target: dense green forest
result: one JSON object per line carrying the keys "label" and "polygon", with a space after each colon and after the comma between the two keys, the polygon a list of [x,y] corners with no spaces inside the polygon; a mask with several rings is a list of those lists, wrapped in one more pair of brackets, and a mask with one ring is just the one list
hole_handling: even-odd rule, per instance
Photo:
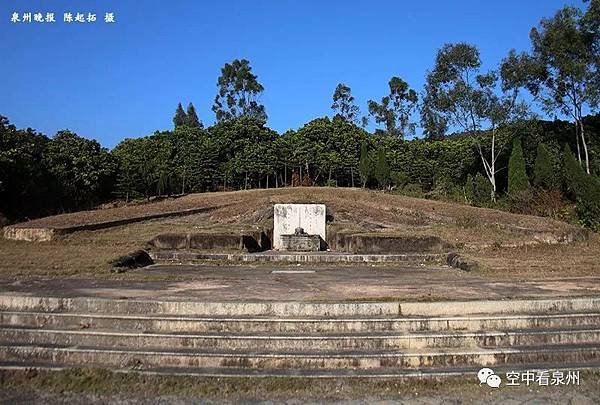
{"label": "dense green forest", "polygon": [[[425,85],[420,94],[398,76],[389,79],[389,94],[367,103],[367,115],[362,116],[348,85],[341,83],[333,90],[332,117],[316,118],[298,129],[279,134],[267,126],[267,108],[259,102],[264,89],[247,60],[236,60],[223,66],[212,110],[216,119],[214,125],[204,128],[193,105],[177,106],[173,119],[174,129],[120,142],[112,151],[101,147],[99,143],[65,130],[50,138],[31,129],[18,129],[5,117],[0,117],[0,213],[14,221],[67,211],[87,209],[116,198],[128,201],[207,191],[306,186],[369,187],[420,197],[441,199],[563,219],[600,229],[600,115],[584,115],[597,109],[600,102],[600,0],[591,0],[586,11],[566,6],[531,30],[531,51],[518,54],[512,50],[494,70],[484,71],[477,46],[464,43],[447,44],[438,51],[434,66],[427,72]],[[533,111],[542,111],[550,117],[562,116],[567,120],[542,120]],[[366,130],[370,119],[378,128],[371,133]],[[423,128],[422,137],[415,136],[416,128]]]}

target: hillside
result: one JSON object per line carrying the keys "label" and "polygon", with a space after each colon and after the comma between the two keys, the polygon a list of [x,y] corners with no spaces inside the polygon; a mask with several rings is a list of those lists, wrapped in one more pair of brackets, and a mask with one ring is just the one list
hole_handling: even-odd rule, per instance
{"label": "hillside", "polygon": [[[343,228],[362,232],[389,235],[429,235],[438,236],[452,245],[454,249],[479,259],[484,263],[489,259],[492,269],[504,267],[508,260],[516,260],[520,257],[527,263],[532,260],[542,267],[546,259],[552,257],[549,267],[566,265],[571,260],[585,261],[584,271],[598,271],[597,265],[587,265],[598,262],[596,235],[587,240],[588,233],[575,226],[549,219],[463,205],[408,197],[360,189],[320,188],[288,188],[195,194],[153,203],[140,204],[47,217],[15,225],[13,229],[36,228],[55,228],[66,232],[49,242],[31,243],[3,239],[0,244],[4,259],[0,265],[0,269],[10,274],[21,273],[47,273],[74,274],[105,271],[109,260],[130,250],[144,247],[147,242],[159,233],[181,231],[200,231],[230,232],[256,227],[268,227],[272,218],[272,205],[276,203],[325,203],[328,209],[330,229]],[[110,226],[113,221],[130,221],[133,223]],[[143,219],[155,215],[170,215],[162,218]]]}

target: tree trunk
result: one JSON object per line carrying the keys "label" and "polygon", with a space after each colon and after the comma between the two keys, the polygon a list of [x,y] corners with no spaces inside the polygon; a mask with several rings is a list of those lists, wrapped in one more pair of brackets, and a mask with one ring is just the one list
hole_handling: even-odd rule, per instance
{"label": "tree trunk", "polygon": [[248,174],[246,170],[245,177],[245,188],[243,189],[247,190],[248,178]]}
{"label": "tree trunk", "polygon": [[354,188],[354,183],[353,168],[351,168],[351,187]]}
{"label": "tree trunk", "polygon": [[585,138],[585,133],[584,129],[583,120],[581,116],[579,119],[580,131],[579,131],[581,138],[584,150],[584,154],[586,167],[586,172],[588,175],[590,174],[589,157],[586,139]]}
{"label": "tree trunk", "polygon": [[477,140],[477,149],[485,171],[487,177],[492,187],[490,198],[492,202],[496,203],[496,190],[495,167],[495,162],[496,158],[495,153],[495,129],[492,129],[492,138],[491,159],[489,163],[483,154],[481,146]]}
{"label": "tree trunk", "polygon": [[580,145],[579,134],[579,123],[577,119],[575,121],[575,131],[576,143],[578,160],[581,165],[582,160],[581,155]]}
{"label": "tree trunk", "polygon": [[288,186],[287,185],[287,163],[285,163],[284,166],[284,187]]}

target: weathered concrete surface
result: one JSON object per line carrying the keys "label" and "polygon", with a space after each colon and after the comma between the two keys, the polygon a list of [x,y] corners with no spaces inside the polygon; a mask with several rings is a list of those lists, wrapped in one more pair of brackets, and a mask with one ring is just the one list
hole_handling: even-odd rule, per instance
{"label": "weathered concrete surface", "polygon": [[282,244],[280,250],[286,251],[297,252],[316,252],[320,250],[321,244],[321,237],[318,235],[297,235],[293,234],[291,235],[282,235],[280,236]]}
{"label": "weathered concrete surface", "polygon": [[[391,299],[387,300],[311,302],[306,300],[256,300],[240,299],[225,301],[219,291],[216,299],[199,300],[191,293],[177,299],[153,296],[140,299],[121,288],[121,296],[99,296],[97,284],[85,296],[80,282],[73,292],[64,284],[60,286],[62,295],[39,295],[39,288],[28,292],[0,292],[0,368],[17,366],[22,368],[84,366],[150,372],[174,373],[199,372],[209,376],[258,376],[259,370],[270,376],[309,376],[315,378],[350,377],[386,378],[393,376],[404,378],[441,377],[466,373],[474,376],[481,366],[522,371],[533,367],[578,369],[600,367],[600,296],[569,298],[427,302],[407,302]],[[296,323],[296,333],[279,333],[281,324]],[[379,330],[359,330],[378,321]],[[193,285],[191,292],[202,288],[198,285]],[[489,330],[490,324],[500,328]]]}
{"label": "weathered concrete surface", "polygon": [[446,252],[450,247],[450,245],[437,236],[401,236],[362,234],[354,234],[352,235],[343,235],[342,242],[338,250],[359,254],[394,254],[418,252]]}
{"label": "weathered concrete surface", "polygon": [[286,235],[293,234],[297,227],[303,228],[305,232],[311,235],[319,235],[324,242],[326,239],[326,208],[324,204],[274,204],[274,211],[273,248],[277,250],[282,249],[282,244],[281,235]]}
{"label": "weathered concrete surface", "polygon": [[426,317],[542,313],[569,313],[600,312],[600,297],[555,298],[535,299],[418,302],[387,301],[383,302],[337,302],[269,301],[258,302],[241,300],[231,302],[209,301],[187,300],[158,297],[152,300],[115,298],[94,295],[90,296],[68,297],[40,295],[28,295],[5,293],[0,295],[0,311],[34,311],[90,313],[103,314],[149,314],[215,317],[230,316],[327,317],[388,316],[419,316]]}
{"label": "weathered concrete surface", "polygon": [[242,234],[229,234],[208,232],[200,233],[167,233],[156,235],[153,239],[148,242],[149,246],[159,249],[178,250],[188,249],[199,250],[209,250],[238,251],[255,252],[263,250],[261,243],[264,243],[264,232],[257,231],[252,233]]}
{"label": "weathered concrete surface", "polygon": [[60,231],[50,228],[23,228],[8,226],[3,229],[4,238],[8,239],[17,240],[27,241],[32,242],[42,242],[49,241],[53,239],[55,235],[60,234]]}
{"label": "weathered concrete surface", "polygon": [[[285,265],[246,264],[236,265],[157,265],[128,272],[126,281],[121,280],[33,278],[0,280],[0,291],[9,294],[31,294],[64,297],[89,296],[112,298],[149,299],[228,301],[242,300],[264,302],[277,300],[286,301],[393,300],[401,301],[484,300],[497,300],[523,298],[540,298],[600,296],[600,277],[553,277],[518,279],[508,277],[504,279],[491,279],[484,276],[444,267],[431,268],[401,264],[372,266],[368,264],[337,265]],[[314,270],[311,274],[273,273],[277,269],[289,269]],[[163,281],[141,281],[146,275]]]}
{"label": "weathered concrete surface", "polygon": [[442,263],[446,256],[442,254],[435,254],[429,253],[421,254],[417,253],[413,254],[351,254],[331,252],[298,252],[270,251],[244,254],[230,253],[193,252],[172,250],[150,252],[151,257],[158,263],[169,264],[193,264],[200,261],[254,262],[293,263],[404,263],[412,265],[430,263]]}

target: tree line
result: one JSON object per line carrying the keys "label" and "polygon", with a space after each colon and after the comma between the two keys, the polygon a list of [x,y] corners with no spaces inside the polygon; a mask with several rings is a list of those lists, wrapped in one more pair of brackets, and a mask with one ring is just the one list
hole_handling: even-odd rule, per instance
{"label": "tree line", "polygon": [[[128,200],[218,190],[318,185],[380,188],[410,195],[444,199],[522,211],[532,210],[535,201],[547,201],[535,214],[562,216],[571,204],[578,220],[593,228],[598,221],[597,193],[600,164],[600,118],[584,114],[597,109],[600,101],[600,0],[591,0],[586,10],[566,6],[531,30],[531,52],[509,52],[496,69],[484,71],[478,47],[465,43],[446,44],[437,53],[433,68],[427,72],[425,85],[420,94],[397,75],[389,80],[389,93],[377,100],[368,100],[367,114],[363,117],[348,85],[341,83],[333,90],[332,104],[333,116],[314,119],[298,129],[279,134],[267,126],[267,110],[259,101],[264,88],[247,60],[235,60],[222,66],[212,110],[217,120],[206,129],[192,104],[177,107],[173,118],[174,130],[158,131],[146,137],[122,140],[112,151],[67,130],[49,138],[31,129],[16,129],[4,116],[0,120],[0,212],[14,220],[73,210],[85,209],[115,198]],[[569,117],[570,121],[543,121],[533,113],[526,94],[548,115]],[[410,139],[417,129],[416,115],[424,134],[421,139]],[[372,134],[365,129],[371,119],[378,127]]]}

